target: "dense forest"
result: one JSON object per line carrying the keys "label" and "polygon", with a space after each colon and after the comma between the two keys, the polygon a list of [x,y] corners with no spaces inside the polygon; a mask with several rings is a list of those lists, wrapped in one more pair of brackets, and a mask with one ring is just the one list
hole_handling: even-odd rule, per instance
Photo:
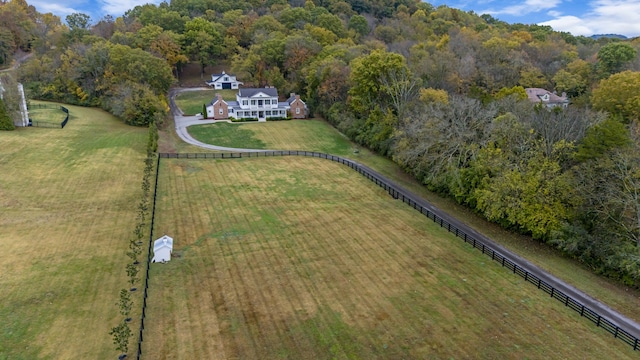
{"label": "dense forest", "polygon": [[[639,39],[590,38],[559,32],[545,26],[506,23],[492,17],[413,0],[175,0],[157,5],[138,6],[117,18],[108,17],[95,21],[85,14],[68,15],[65,23],[52,14],[41,14],[23,0],[0,1],[0,65],[10,63],[16,54],[33,54],[16,75],[26,88],[29,97],[103,108],[132,125],[142,126],[162,120],[167,114],[166,92],[179,81],[182,68],[186,63],[197,63],[203,71],[207,65],[223,64],[248,86],[276,86],[281,94],[301,93],[314,115],[323,117],[354,141],[394,160],[431,190],[453,198],[487,219],[513,231],[529,235],[586,264],[595,271],[640,289],[640,76]],[[570,105],[566,108],[547,108],[529,101],[524,88],[541,88],[569,95]]]}

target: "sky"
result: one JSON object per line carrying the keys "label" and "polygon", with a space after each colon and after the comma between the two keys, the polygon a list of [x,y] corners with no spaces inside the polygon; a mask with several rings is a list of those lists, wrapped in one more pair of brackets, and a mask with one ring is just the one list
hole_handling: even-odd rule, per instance
{"label": "sky", "polygon": [[[427,2],[435,6],[444,5],[466,11],[474,11],[477,15],[488,14],[502,21],[510,23],[538,24],[551,26],[554,30],[568,32],[574,35],[619,34],[629,37],[635,37],[640,36],[640,0],[520,0],[516,1],[496,0],[431,0]],[[106,15],[111,15],[115,18],[138,5],[149,3],[159,4],[162,0],[68,0],[64,1],[26,0],[30,5],[34,5],[38,11],[44,13],[51,12],[61,17],[64,22],[66,15],[76,12],[88,14],[95,23]]]}
{"label": "sky", "polygon": [[479,15],[488,14],[502,21],[509,23],[517,23],[547,25],[558,31],[568,32],[574,35],[615,34],[625,35],[630,38],[640,36],[640,0],[522,0],[516,1],[494,0],[455,0],[451,1],[434,0],[430,1],[433,6],[445,5],[467,11],[472,10]]}

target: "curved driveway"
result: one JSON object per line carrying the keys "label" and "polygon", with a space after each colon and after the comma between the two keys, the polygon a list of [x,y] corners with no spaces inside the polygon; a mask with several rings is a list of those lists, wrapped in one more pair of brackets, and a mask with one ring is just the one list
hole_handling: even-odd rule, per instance
{"label": "curved driveway", "polygon": [[187,129],[189,126],[196,125],[209,124],[217,122],[229,122],[227,121],[219,121],[204,119],[200,116],[185,116],[184,114],[175,103],[175,96],[181,92],[185,91],[208,90],[208,88],[176,88],[169,91],[169,105],[174,118],[176,132],[181,139],[186,142],[193,145],[207,149],[223,151],[258,152],[263,152],[269,150],[249,149],[224,147],[203,143],[194,138],[189,134]]}
{"label": "curved driveway", "polygon": [[[540,278],[571,297],[614,323],[635,337],[640,339],[640,324],[613,309],[596,299],[570,285],[530,262],[493,241],[482,234],[424,200],[420,204],[435,213],[450,223],[491,247],[505,257],[511,260],[519,266]],[[265,150],[234,148],[223,147],[203,143],[193,138],[187,131],[187,127],[192,125],[214,123],[214,120],[204,120],[200,117],[192,116],[184,116],[183,112],[177,107],[174,101],[176,95],[182,91],[201,90],[207,88],[195,88],[183,89],[179,88],[170,90],[169,97],[171,110],[174,116],[176,131],[179,137],[187,143],[204,148],[214,150],[244,152],[261,152],[273,150]],[[378,175],[390,182],[392,181],[379,174]],[[374,170],[367,168],[371,171],[377,174]],[[407,193],[411,193],[407,190],[402,190]]]}

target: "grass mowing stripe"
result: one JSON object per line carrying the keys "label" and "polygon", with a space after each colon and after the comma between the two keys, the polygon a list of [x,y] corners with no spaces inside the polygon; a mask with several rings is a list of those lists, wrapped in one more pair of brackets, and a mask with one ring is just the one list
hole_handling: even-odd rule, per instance
{"label": "grass mowing stripe", "polygon": [[[264,313],[269,314],[269,324],[275,325],[277,335],[275,339],[269,339],[270,342],[284,341],[288,344],[287,348],[291,347],[297,349],[297,353],[302,353],[302,349],[298,347],[298,345],[291,336],[288,336],[287,331],[288,327],[287,320],[278,321],[272,314],[268,304],[273,304],[278,305],[278,301],[273,292],[284,290],[281,282],[279,288],[274,291],[274,287],[266,286],[257,283],[256,278],[268,278],[271,274],[266,271],[266,269],[272,270],[284,267],[276,267],[272,260],[278,256],[263,256],[267,258],[267,264],[256,270],[253,264],[261,263],[257,257],[257,252],[250,252],[255,259],[248,262],[254,271],[254,288],[260,288],[259,294]],[[267,243],[263,229],[256,229],[257,237],[256,242],[259,246],[262,254],[268,253],[272,254],[275,247]],[[244,206],[250,206],[260,201],[255,191],[248,196],[243,198],[245,202]],[[291,305],[290,299],[286,301]],[[274,306],[277,311],[279,307]],[[249,221],[246,217],[245,214],[245,220]],[[259,275],[255,275],[257,272]]]}

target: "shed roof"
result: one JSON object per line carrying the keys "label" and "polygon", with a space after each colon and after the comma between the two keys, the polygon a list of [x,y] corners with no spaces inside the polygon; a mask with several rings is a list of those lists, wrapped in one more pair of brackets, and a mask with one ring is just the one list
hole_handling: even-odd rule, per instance
{"label": "shed roof", "polygon": [[172,250],[173,246],[173,240],[170,236],[165,235],[160,238],[154,241],[154,253],[158,250],[167,247],[171,250]]}

